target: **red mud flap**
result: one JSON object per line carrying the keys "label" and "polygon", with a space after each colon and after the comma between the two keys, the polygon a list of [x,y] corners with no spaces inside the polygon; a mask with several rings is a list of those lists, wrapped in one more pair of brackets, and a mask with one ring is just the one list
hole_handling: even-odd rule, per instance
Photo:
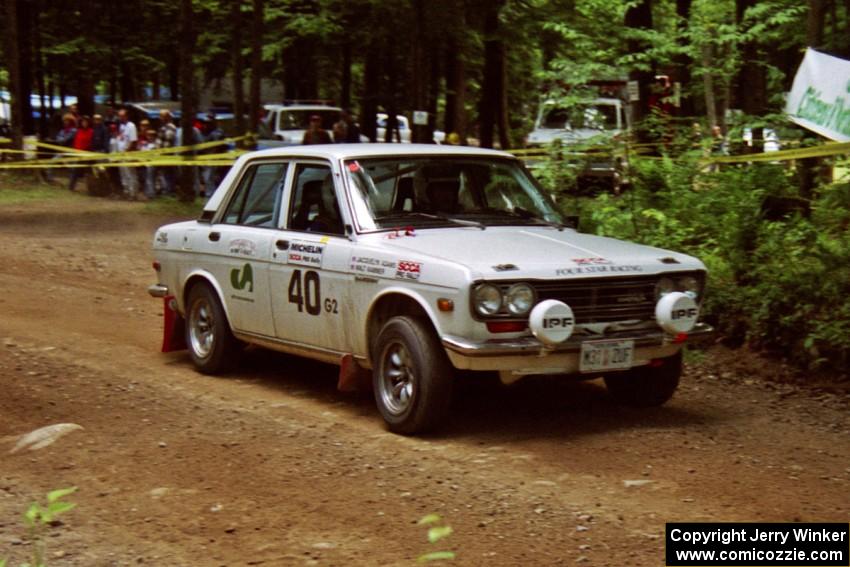
{"label": "red mud flap", "polygon": [[339,391],[346,392],[367,391],[371,389],[371,373],[359,365],[351,354],[345,354],[340,361],[340,369],[338,383],[337,387]]}
{"label": "red mud flap", "polygon": [[164,304],[164,326],[163,333],[162,352],[170,352],[184,350],[188,347],[185,342],[185,320],[177,310],[176,298],[173,296],[167,296],[163,298]]}

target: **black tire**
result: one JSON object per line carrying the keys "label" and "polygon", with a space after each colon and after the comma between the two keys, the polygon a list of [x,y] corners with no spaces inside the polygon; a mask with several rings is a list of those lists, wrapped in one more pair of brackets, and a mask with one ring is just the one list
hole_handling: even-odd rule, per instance
{"label": "black tire", "polygon": [[212,375],[224,373],[235,365],[240,351],[238,342],[232,333],[223,308],[215,292],[207,284],[201,283],[192,287],[187,298],[185,325],[185,340],[193,363],[200,372]]}
{"label": "black tire", "polygon": [[406,435],[421,433],[437,428],[443,421],[450,405],[454,378],[454,370],[432,328],[421,320],[406,316],[398,316],[389,320],[381,330],[374,345],[373,356],[373,389],[377,407],[388,427],[393,432]]}
{"label": "black tire", "polygon": [[682,371],[682,354],[680,350],[676,355],[663,359],[661,366],[645,366],[637,367],[625,372],[605,376],[605,383],[612,397],[619,403],[634,407],[654,407],[661,406],[671,398],[677,389]]}

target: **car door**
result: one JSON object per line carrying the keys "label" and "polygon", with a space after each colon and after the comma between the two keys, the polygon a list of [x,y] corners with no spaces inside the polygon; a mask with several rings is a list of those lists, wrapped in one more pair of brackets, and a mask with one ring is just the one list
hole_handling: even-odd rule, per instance
{"label": "car door", "polygon": [[205,245],[211,260],[209,268],[219,283],[232,327],[238,331],[271,337],[275,335],[271,309],[269,286],[269,263],[273,249],[282,196],[288,165],[285,161],[258,162],[246,167],[235,191],[230,196],[223,214],[210,228]]}
{"label": "car door", "polygon": [[301,162],[292,164],[284,222],[275,239],[270,272],[275,329],[278,339],[325,350],[350,353],[350,331],[347,327],[353,307],[347,299],[351,276],[348,270],[353,245],[345,233],[345,220],[339,176],[327,162]]}

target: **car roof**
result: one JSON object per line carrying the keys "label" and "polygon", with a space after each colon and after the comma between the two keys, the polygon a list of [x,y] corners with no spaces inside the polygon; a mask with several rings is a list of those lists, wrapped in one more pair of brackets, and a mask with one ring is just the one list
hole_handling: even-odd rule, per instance
{"label": "car roof", "polygon": [[430,144],[367,143],[352,143],[348,144],[328,144],[273,148],[248,154],[254,158],[261,157],[313,157],[334,160],[358,158],[387,157],[399,157],[437,155],[477,156],[486,157],[516,158],[512,154],[500,151],[466,146],[454,146]]}
{"label": "car roof", "polygon": [[340,112],[341,108],[333,106],[323,105],[311,105],[301,104],[295,105],[273,104],[264,104],[264,109],[271,111],[284,110],[307,111],[333,111]]}
{"label": "car roof", "polygon": [[[235,181],[246,162],[266,158],[312,158],[329,160],[358,159],[392,157],[404,158],[408,157],[441,156],[506,158],[517,160],[516,156],[506,152],[465,146],[453,146],[430,144],[366,143],[354,143],[350,144],[325,144],[274,148],[246,153],[239,157],[220,185],[226,187]],[[226,191],[216,191],[213,196],[204,206],[204,211],[213,211],[217,209],[224,198]]]}

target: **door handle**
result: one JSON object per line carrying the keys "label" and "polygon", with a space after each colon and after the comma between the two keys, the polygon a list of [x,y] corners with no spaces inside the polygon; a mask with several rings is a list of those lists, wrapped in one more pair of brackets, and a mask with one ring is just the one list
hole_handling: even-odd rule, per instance
{"label": "door handle", "polygon": [[216,242],[220,240],[221,234],[220,232],[214,231],[209,233],[208,237],[210,241]]}
{"label": "door handle", "polygon": [[283,250],[288,250],[289,248],[289,241],[287,240],[277,240],[275,244],[278,249]]}

